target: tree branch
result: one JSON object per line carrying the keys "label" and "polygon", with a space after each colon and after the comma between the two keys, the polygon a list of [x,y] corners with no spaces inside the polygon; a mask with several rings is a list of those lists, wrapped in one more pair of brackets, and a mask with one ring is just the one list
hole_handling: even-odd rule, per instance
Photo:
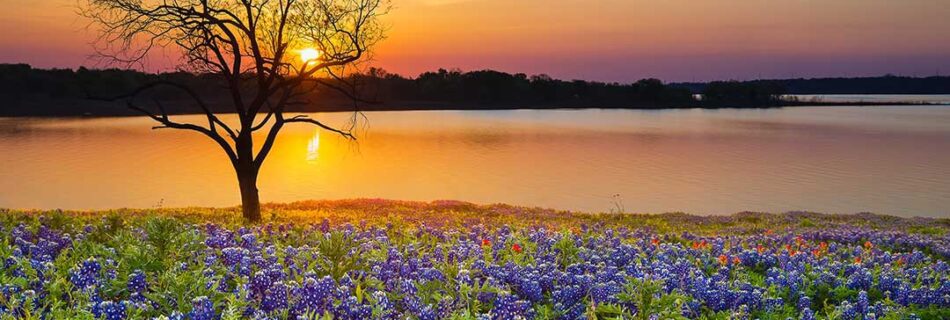
{"label": "tree branch", "polygon": [[129,108],[133,110],[138,111],[159,123],[163,126],[153,127],[153,129],[168,128],[196,131],[209,137],[216,142],[222,147],[228,156],[232,163],[236,162],[238,159],[235,153],[228,142],[221,136],[218,133],[197,125],[171,121],[167,113],[162,105],[156,101],[162,114],[155,114],[147,110],[136,105],[130,101],[126,103]]}
{"label": "tree branch", "polygon": [[338,129],[331,127],[320,122],[314,119],[308,117],[304,115],[299,115],[283,120],[284,123],[291,123],[295,122],[306,123],[312,124],[329,131],[337,133],[346,138],[350,140],[356,140],[356,138],[351,132]]}
{"label": "tree branch", "polygon": [[[205,114],[209,122],[209,130],[215,131],[215,123],[222,128],[232,139],[236,139],[236,134],[229,126],[218,118],[210,109],[203,99],[195,92],[187,86],[175,82],[162,80],[143,85],[125,94],[109,97],[104,97],[92,96],[86,91],[87,99],[103,101],[115,101],[123,99],[134,99],[139,95],[147,91],[160,86],[169,86],[183,91],[190,96]],[[140,111],[140,109],[135,109]]]}

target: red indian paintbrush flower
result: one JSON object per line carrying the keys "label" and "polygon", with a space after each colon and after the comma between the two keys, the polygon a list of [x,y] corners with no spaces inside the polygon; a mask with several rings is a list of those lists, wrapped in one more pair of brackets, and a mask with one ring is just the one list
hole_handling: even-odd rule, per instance
{"label": "red indian paintbrush flower", "polygon": [[518,244],[513,244],[512,246],[512,250],[517,253],[521,253],[522,251],[522,247]]}

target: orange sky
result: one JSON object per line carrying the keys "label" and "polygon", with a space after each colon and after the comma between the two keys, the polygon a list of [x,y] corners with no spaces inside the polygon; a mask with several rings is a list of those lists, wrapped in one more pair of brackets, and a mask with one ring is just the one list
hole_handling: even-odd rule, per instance
{"label": "orange sky", "polygon": [[[673,0],[655,1],[625,0],[394,0],[395,9],[385,20],[390,27],[389,36],[376,50],[376,64],[392,72],[413,76],[425,70],[457,67],[465,70],[486,68],[531,74],[546,73],[558,78],[615,81],[629,81],[652,76],[671,81],[792,77],[876,75],[887,73],[923,76],[950,72],[950,5],[943,1],[909,0],[786,0]],[[84,30],[85,22],[75,15],[76,0],[0,0],[6,10],[0,12],[0,63],[25,62],[41,67],[95,66],[88,58],[91,33]],[[148,66],[152,69],[167,68],[169,64],[159,57]]]}

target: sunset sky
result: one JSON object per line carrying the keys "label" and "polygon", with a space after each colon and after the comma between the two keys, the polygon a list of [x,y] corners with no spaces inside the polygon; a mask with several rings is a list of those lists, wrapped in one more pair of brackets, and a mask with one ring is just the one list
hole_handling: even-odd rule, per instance
{"label": "sunset sky", "polygon": [[[941,0],[827,0],[823,1],[683,0],[650,1],[620,0],[394,0],[394,10],[384,19],[389,27],[388,38],[376,48],[375,64],[393,72],[409,76],[437,68],[490,69],[531,74],[545,73],[557,78],[627,82],[650,76],[670,81],[836,76],[882,75],[886,73],[920,76],[950,73],[950,5]],[[5,10],[0,11],[0,63],[26,62],[38,67],[58,67],[97,66],[88,57],[93,33],[83,29],[87,22],[76,16],[76,0],[0,0]],[[148,66],[149,72],[171,68],[170,57],[157,57]]]}

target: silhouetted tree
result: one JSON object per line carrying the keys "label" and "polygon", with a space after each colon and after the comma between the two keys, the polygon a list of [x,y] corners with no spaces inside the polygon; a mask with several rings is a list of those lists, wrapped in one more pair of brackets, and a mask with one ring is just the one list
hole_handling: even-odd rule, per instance
{"label": "silhouetted tree", "polygon": [[782,102],[782,97],[785,93],[785,89],[776,83],[754,82],[720,81],[708,83],[703,90],[703,102],[709,104],[717,106],[765,106],[780,105]]}
{"label": "silhouetted tree", "polygon": [[[282,127],[290,123],[308,123],[352,139],[351,128],[334,128],[302,115],[285,117],[287,105],[306,102],[298,99],[319,87],[329,87],[352,99],[355,105],[360,99],[355,90],[344,78],[347,67],[352,67],[367,55],[367,51],[382,38],[382,29],[377,18],[388,10],[388,0],[85,0],[81,12],[101,29],[97,50],[102,57],[131,66],[142,62],[153,49],[159,47],[176,47],[182,54],[182,69],[196,73],[212,75],[223,82],[230,98],[228,102],[239,119],[239,126],[233,128],[221,120],[196,90],[170,77],[144,84],[112,99],[124,99],[129,107],[150,117],[161,124],[155,128],[171,128],[199,132],[216,142],[225,152],[233,165],[238,179],[242,201],[243,217],[250,221],[259,221],[261,217],[257,181],[260,168],[271,150]],[[143,107],[136,98],[144,93],[163,87],[173,88],[190,97],[206,116],[207,125],[176,122],[157,98],[153,108]],[[320,56],[302,62],[296,53],[303,48],[316,48]],[[254,132],[260,130],[266,132],[259,148],[255,148]]]}

